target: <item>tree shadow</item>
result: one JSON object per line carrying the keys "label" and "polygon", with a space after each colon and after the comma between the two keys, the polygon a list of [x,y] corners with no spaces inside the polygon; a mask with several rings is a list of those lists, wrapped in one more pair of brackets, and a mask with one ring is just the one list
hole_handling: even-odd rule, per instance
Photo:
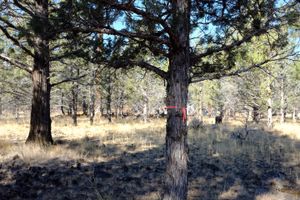
{"label": "tree shadow", "polygon": [[[97,138],[91,137],[74,140],[57,139],[57,144],[81,153],[86,152],[89,157],[101,155],[108,159],[104,161],[67,160],[53,159],[37,165],[26,164],[19,156],[15,156],[13,159],[0,164],[0,199],[131,199],[159,199],[162,192],[165,166],[164,147],[162,143],[143,151],[139,151],[129,146],[124,149],[117,144],[102,145]],[[299,160],[295,159],[294,151],[299,151],[300,142],[286,137],[282,137],[259,130],[255,132],[245,141],[239,141],[230,137],[230,131],[213,127],[206,127],[206,131],[202,130],[191,131],[189,165],[189,200],[199,199],[212,200],[226,199],[239,200],[256,200],[259,195],[272,191],[277,183],[293,186],[297,186],[297,178],[300,174]],[[295,199],[300,198],[294,193]]]}

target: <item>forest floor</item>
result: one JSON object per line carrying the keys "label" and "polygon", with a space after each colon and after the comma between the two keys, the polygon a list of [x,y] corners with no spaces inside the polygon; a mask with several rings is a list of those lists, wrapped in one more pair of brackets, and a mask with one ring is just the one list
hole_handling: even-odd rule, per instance
{"label": "forest floor", "polygon": [[[149,123],[135,122],[117,122],[109,124],[102,120],[102,124],[98,121],[91,127],[85,118],[80,118],[78,127],[71,126],[70,119],[59,117],[53,117],[53,135],[56,145],[45,149],[36,146],[24,145],[29,126],[26,121],[15,122],[0,120],[0,200],[21,199],[47,199],[51,200],[70,199],[127,200],[134,199],[145,200],[160,199],[165,165],[164,152],[165,120],[153,120]],[[244,139],[240,139],[236,133],[244,131],[242,125],[236,122],[226,122],[222,125],[216,126],[211,124],[212,120],[207,120],[202,128],[189,131],[189,186],[188,199],[195,200],[300,200],[300,124],[287,123],[282,125],[276,124],[273,130],[268,130],[262,126],[251,125],[249,135]]]}

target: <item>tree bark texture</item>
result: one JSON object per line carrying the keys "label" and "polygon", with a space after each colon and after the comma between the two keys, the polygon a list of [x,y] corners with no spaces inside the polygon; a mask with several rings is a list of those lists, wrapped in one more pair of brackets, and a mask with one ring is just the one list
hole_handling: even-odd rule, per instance
{"label": "tree bark texture", "polygon": [[30,129],[28,139],[27,137],[26,143],[37,143],[41,145],[46,145],[53,144],[53,141],[51,133],[50,103],[50,93],[51,89],[49,71],[49,39],[47,38],[48,28],[48,0],[35,0],[35,15],[33,19],[36,26],[34,29],[35,36],[34,41],[34,64],[32,74],[33,91],[31,111]]}
{"label": "tree bark texture", "polygon": [[174,15],[171,27],[174,31],[176,36],[169,60],[169,65],[167,83],[167,91],[166,103],[168,108],[168,113],[166,131],[166,174],[163,200],[183,200],[187,199],[188,183],[188,170],[187,161],[188,159],[187,128],[186,112],[188,93],[190,61],[189,48],[189,36],[190,30],[189,23],[190,1],[186,0],[173,0],[172,2]]}

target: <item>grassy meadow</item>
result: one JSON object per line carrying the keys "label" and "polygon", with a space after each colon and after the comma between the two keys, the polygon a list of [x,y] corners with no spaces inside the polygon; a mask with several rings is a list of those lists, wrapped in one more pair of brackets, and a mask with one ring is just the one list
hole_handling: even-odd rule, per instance
{"label": "grassy meadow", "polygon": [[[0,199],[103,199],[107,200],[130,199],[149,200],[160,199],[163,185],[164,165],[165,119],[153,119],[146,123],[129,120],[114,121],[111,125],[104,119],[97,119],[92,127],[86,118],[80,117],[78,127],[73,127],[70,118],[57,116],[53,117],[52,130],[55,145],[45,148],[24,144],[29,129],[28,120],[16,122],[12,120],[0,120]],[[189,186],[188,199],[195,200],[293,200],[300,199],[300,124],[295,123],[275,124],[273,129],[269,130],[262,125],[249,124],[249,133],[245,139],[236,138],[234,134],[245,131],[241,122],[235,121],[227,121],[222,125],[213,125],[213,119],[205,119],[204,125],[197,129],[189,129]]]}

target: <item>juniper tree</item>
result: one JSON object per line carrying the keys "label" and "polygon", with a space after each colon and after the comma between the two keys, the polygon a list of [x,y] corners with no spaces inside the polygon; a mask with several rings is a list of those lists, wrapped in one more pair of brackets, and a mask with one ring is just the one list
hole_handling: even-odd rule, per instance
{"label": "juniper tree", "polygon": [[[137,66],[152,71],[167,81],[166,92],[166,105],[169,106],[166,131],[166,173],[164,193],[164,199],[181,200],[187,198],[187,187],[188,157],[186,111],[188,94],[188,87],[190,83],[209,79],[213,79],[237,74],[265,64],[277,58],[277,54],[256,62],[237,67],[235,60],[235,56],[243,46],[262,35],[267,35],[272,31],[277,33],[275,43],[279,44],[282,39],[279,28],[298,19],[297,1],[289,1],[285,3],[280,3],[276,1],[247,1],[243,0],[219,1],[177,0],[166,1],[120,0],[116,1],[106,0],[93,1],[84,1],[89,14],[77,20],[75,30],[85,32],[94,32],[119,36],[126,39],[119,57],[109,64],[113,67],[127,68]],[[97,23],[97,14],[96,9],[100,7],[108,11],[118,11],[120,16],[117,20],[126,22],[124,30],[117,28],[111,23]],[[169,65],[167,71],[155,65],[150,60],[136,56],[142,51],[151,52],[152,56],[167,61]]]}
{"label": "juniper tree", "polygon": [[[51,132],[50,103],[50,97],[51,87],[60,83],[50,83],[50,62],[54,62],[79,52],[78,46],[74,45],[74,41],[77,41],[76,34],[72,33],[64,34],[59,31],[62,24],[67,24],[59,13],[62,13],[62,9],[56,1],[40,0],[33,1],[31,0],[22,0],[20,1],[13,0],[1,1],[0,8],[0,31],[10,43],[9,47],[16,49],[22,53],[12,57],[8,54],[1,54],[0,59],[27,72],[32,80],[32,97],[30,123],[30,131],[26,143],[37,143],[43,145],[53,144]],[[58,82],[64,82],[68,80],[61,80]],[[70,40],[70,35],[72,35],[73,40]]]}

